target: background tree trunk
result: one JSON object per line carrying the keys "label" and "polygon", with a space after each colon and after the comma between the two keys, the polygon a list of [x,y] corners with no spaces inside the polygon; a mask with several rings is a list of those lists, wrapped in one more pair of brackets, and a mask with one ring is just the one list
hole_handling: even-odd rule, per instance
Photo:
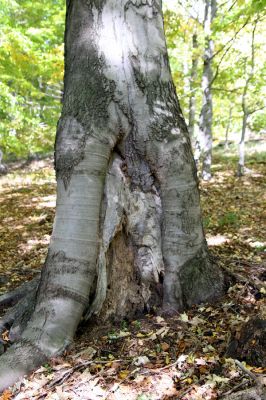
{"label": "background tree trunk", "polygon": [[0,150],[0,175],[5,173],[7,172],[7,168],[2,162],[3,157],[3,153],[1,149]]}
{"label": "background tree trunk", "polygon": [[[255,34],[258,21],[256,19],[252,32],[251,47],[251,51],[250,70],[248,73],[243,91],[242,98],[242,110],[243,114],[242,123],[241,138],[239,144],[239,158],[237,172],[237,176],[241,177],[244,173],[245,159],[245,141],[247,124],[248,118],[251,113],[248,107],[247,100],[247,96],[250,83],[254,75],[255,57]],[[246,70],[247,68],[247,62],[246,64]]]}
{"label": "background tree trunk", "polygon": [[242,125],[241,138],[239,144],[239,159],[238,163],[237,176],[241,177],[242,176],[244,175],[245,155],[245,141],[246,131],[247,125],[248,115],[246,111],[244,111],[244,113],[242,121]]}
{"label": "background tree trunk", "polygon": [[196,98],[195,87],[196,87],[195,83],[197,76],[198,60],[198,56],[197,52],[198,46],[197,33],[195,32],[192,37],[192,47],[193,51],[192,56],[192,62],[190,78],[190,87],[189,108],[189,115],[188,128],[190,135],[192,141],[194,137],[195,124],[196,106]]}
{"label": "background tree trunk", "polygon": [[224,146],[226,151],[228,148],[228,141],[230,129],[231,128],[232,116],[233,107],[231,106],[229,110],[228,123],[227,121],[225,136],[225,141]]}
{"label": "background tree trunk", "polygon": [[87,318],[94,314],[105,318],[122,318],[155,306],[162,306],[166,312],[176,312],[193,304],[217,298],[223,290],[222,275],[218,268],[210,262],[202,227],[196,173],[188,131],[176,95],[170,72],[165,42],[160,1],[112,0],[92,1],[68,0],[65,39],[65,80],[63,108],[57,129],[55,162],[57,179],[57,196],[56,215],[49,250],[35,299],[35,309],[19,340],[1,357],[0,388],[4,388],[49,358],[61,353],[72,340],[77,326],[84,312]]}
{"label": "background tree trunk", "polygon": [[216,11],[216,0],[205,0],[204,32],[205,34],[205,49],[203,58],[204,60],[203,68],[202,85],[203,96],[202,105],[199,122],[199,130],[195,148],[195,158],[198,163],[201,157],[202,159],[202,178],[208,181],[211,177],[212,149],[212,120],[213,116],[212,95],[212,82],[213,78],[212,63],[214,52],[214,43],[211,37],[211,30],[212,22],[215,17]]}

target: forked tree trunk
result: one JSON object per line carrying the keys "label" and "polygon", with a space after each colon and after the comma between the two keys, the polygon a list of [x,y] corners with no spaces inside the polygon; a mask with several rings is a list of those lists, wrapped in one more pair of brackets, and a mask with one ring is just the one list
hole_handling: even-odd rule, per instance
{"label": "forked tree trunk", "polygon": [[197,164],[202,158],[202,176],[203,180],[211,180],[212,148],[212,124],[213,116],[212,93],[212,82],[213,78],[212,63],[214,51],[214,43],[211,37],[211,32],[212,22],[216,13],[216,0],[205,0],[205,11],[204,22],[205,44],[202,83],[202,90],[203,94],[202,105],[199,122],[199,130],[195,148],[195,157]]}
{"label": "forked tree trunk", "polygon": [[170,72],[164,35],[160,0],[68,0],[67,5],[65,44],[65,81],[63,108],[57,131],[56,147],[57,200],[55,221],[48,254],[35,300],[35,309],[19,340],[0,358],[0,388],[4,388],[49,358],[61,353],[72,340],[81,316],[96,314],[101,318],[121,318],[154,306],[162,306],[166,312],[177,312],[192,304],[217,298],[222,292],[222,277],[220,271],[210,261],[202,228],[196,173],[187,128],[176,95]]}

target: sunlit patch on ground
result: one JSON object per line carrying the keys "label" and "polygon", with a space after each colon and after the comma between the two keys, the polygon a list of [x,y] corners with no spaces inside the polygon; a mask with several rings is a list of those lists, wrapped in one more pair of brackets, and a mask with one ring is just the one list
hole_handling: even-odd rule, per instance
{"label": "sunlit patch on ground", "polygon": [[230,239],[224,235],[219,235],[219,234],[214,236],[210,236],[208,233],[206,236],[207,242],[209,246],[217,246],[222,245],[222,244],[227,242],[228,244],[230,241]]}
{"label": "sunlit patch on ground", "polygon": [[38,202],[38,208],[42,208],[44,207],[51,208],[55,208],[56,202],[56,195],[51,195],[49,196],[45,196],[39,201]]}
{"label": "sunlit patch on ground", "polygon": [[19,248],[21,250],[21,254],[25,254],[30,252],[31,250],[45,246],[46,246],[49,244],[50,236],[48,235],[44,235],[42,239],[31,239],[27,240],[27,242],[20,245]]}
{"label": "sunlit patch on ground", "polygon": [[[55,199],[55,177],[51,159],[46,160],[35,161],[21,169],[13,165],[9,174],[0,177],[0,214],[1,218],[0,233],[0,293],[17,285],[26,278],[31,279],[35,270],[38,271],[42,267],[47,251],[47,246],[50,237],[54,215]],[[13,277],[7,281],[3,278],[7,273],[8,270]],[[1,285],[1,276],[4,283]]]}
{"label": "sunlit patch on ground", "polygon": [[265,168],[264,163],[252,164],[252,172],[240,178],[235,177],[235,168],[236,164],[229,161],[225,164],[218,161],[219,168],[214,164],[214,178],[209,182],[201,182],[201,198],[203,210],[203,220],[206,234],[212,252],[219,257],[226,258],[230,257],[239,258],[245,258],[251,260],[256,263],[262,262],[264,256],[263,247],[258,245],[265,243],[266,231],[266,225],[263,219],[265,215],[266,185],[264,177]]}

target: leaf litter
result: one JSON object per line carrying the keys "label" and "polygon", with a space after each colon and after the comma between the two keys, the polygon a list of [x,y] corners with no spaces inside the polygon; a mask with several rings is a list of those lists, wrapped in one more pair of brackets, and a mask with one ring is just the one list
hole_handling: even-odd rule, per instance
{"label": "leaf litter", "polygon": [[[96,326],[91,323],[85,328],[81,327],[77,333],[75,343],[65,352],[64,357],[52,360],[2,394],[1,400],[51,399],[59,400],[64,399],[153,400],[157,399],[206,400],[225,398],[243,389],[251,390],[257,382],[265,389],[266,365],[257,366],[230,358],[227,354],[228,346],[233,337],[239,337],[243,324],[258,315],[265,315],[265,291],[266,269],[263,260],[265,248],[265,228],[263,221],[265,198],[265,183],[263,179],[263,164],[253,164],[254,176],[249,174],[241,179],[235,177],[233,171],[224,166],[224,170],[217,172],[210,182],[201,184],[201,195],[205,227],[211,255],[227,273],[230,286],[226,295],[216,305],[206,304],[197,306],[171,318],[149,313],[136,321],[123,321],[117,325]],[[11,290],[26,280],[32,279],[39,270],[46,255],[54,215],[55,193],[55,183],[51,160],[29,164],[24,169],[14,170],[7,176],[1,179],[1,195],[0,206],[2,223],[0,230],[0,289],[1,293]],[[8,331],[3,339],[8,340]]]}

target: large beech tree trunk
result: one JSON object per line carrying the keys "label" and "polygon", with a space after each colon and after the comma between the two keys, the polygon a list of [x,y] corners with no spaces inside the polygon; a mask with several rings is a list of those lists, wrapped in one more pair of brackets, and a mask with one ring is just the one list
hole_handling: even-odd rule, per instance
{"label": "large beech tree trunk", "polygon": [[165,312],[176,312],[195,303],[214,299],[221,294],[223,286],[221,272],[210,262],[202,227],[196,173],[187,128],[175,92],[170,72],[164,35],[160,0],[67,0],[65,44],[65,80],[63,110],[57,129],[55,162],[57,178],[57,200],[55,221],[48,254],[37,291],[32,291],[34,309],[25,328],[16,330],[16,342],[0,359],[0,389],[4,388],[51,357],[60,354],[72,340],[81,317],[96,314],[100,318],[122,318],[155,306],[163,308]]}

